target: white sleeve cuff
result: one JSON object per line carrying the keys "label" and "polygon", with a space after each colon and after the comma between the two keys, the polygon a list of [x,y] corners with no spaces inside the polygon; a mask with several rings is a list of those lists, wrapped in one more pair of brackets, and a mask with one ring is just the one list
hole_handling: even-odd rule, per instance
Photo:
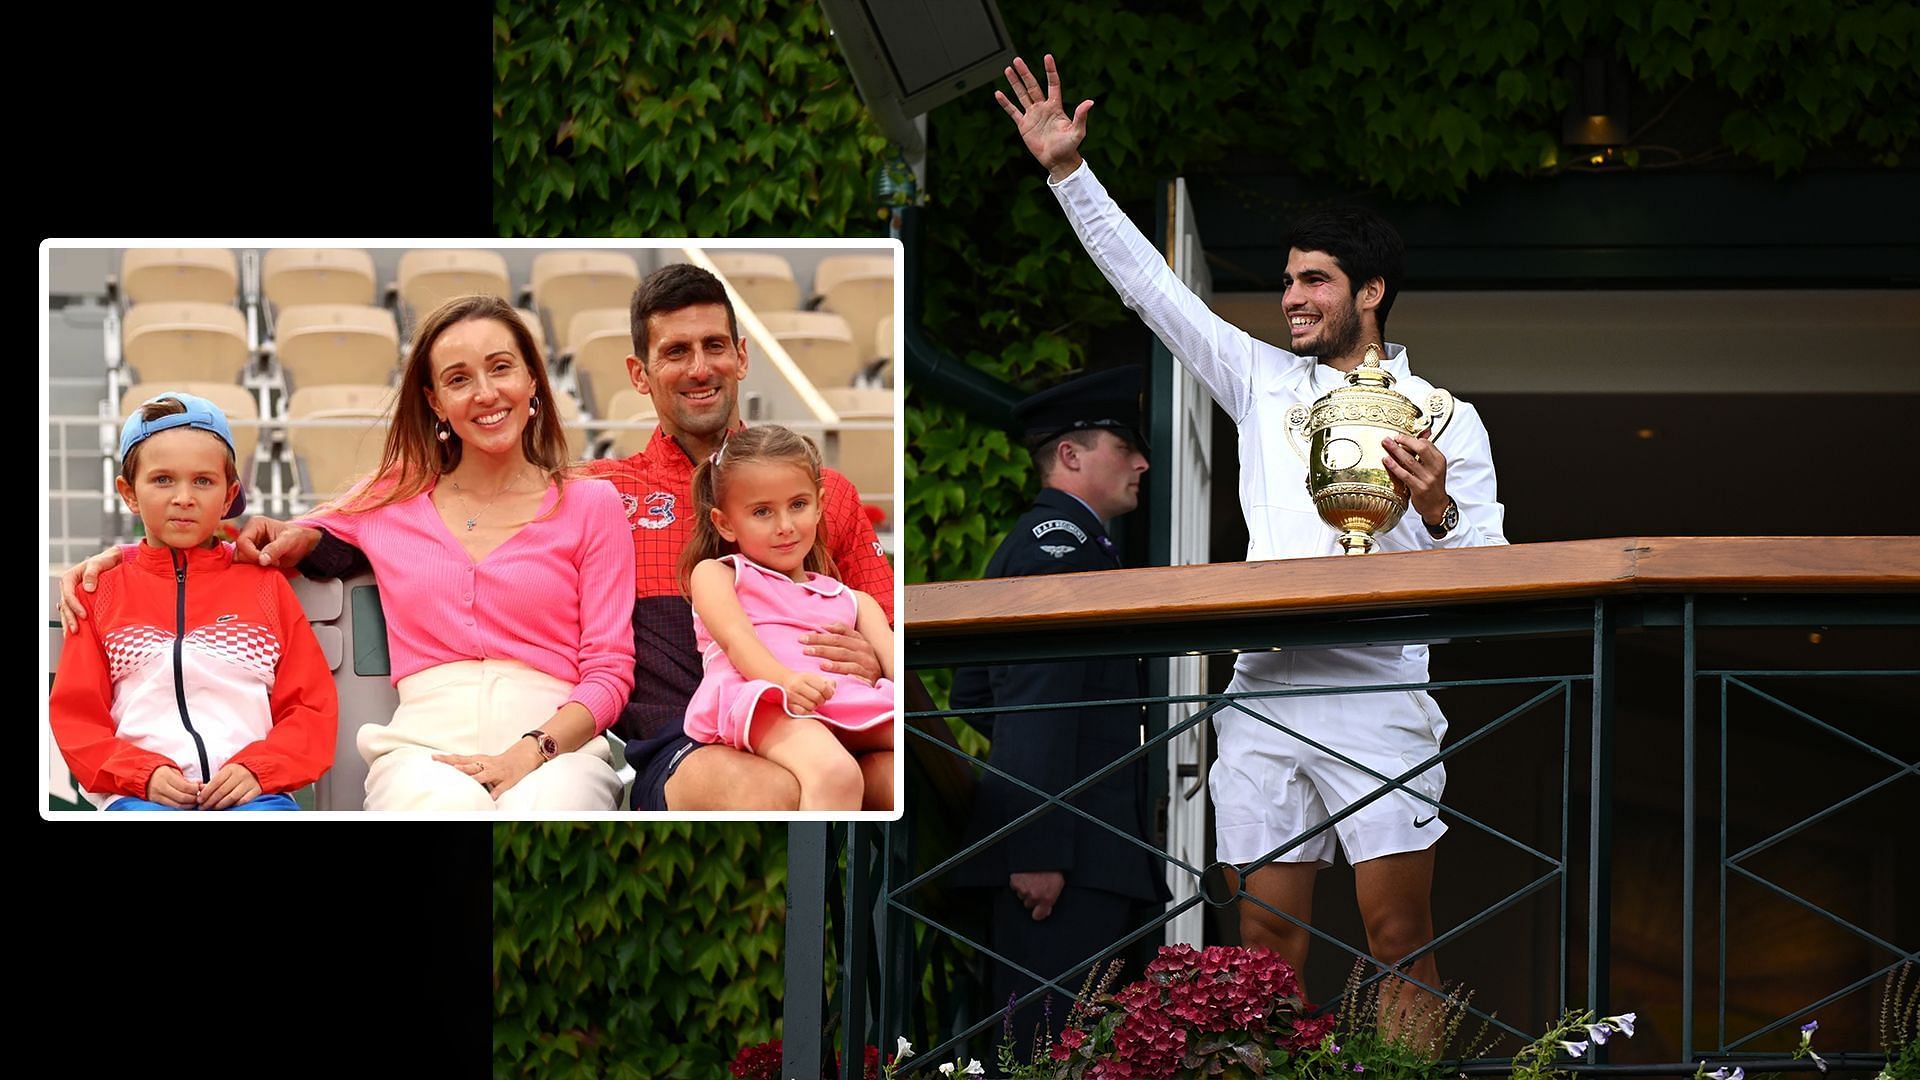
{"label": "white sleeve cuff", "polygon": [[1047,182],[1049,187],[1059,187],[1072,182],[1079,177],[1088,173],[1087,161],[1083,158],[1082,163],[1064,178],[1056,182],[1049,174]]}

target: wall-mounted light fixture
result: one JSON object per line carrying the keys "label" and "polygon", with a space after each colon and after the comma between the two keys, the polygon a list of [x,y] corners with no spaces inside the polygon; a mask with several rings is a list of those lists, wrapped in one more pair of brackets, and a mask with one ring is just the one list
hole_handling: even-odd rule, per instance
{"label": "wall-mounted light fixture", "polygon": [[1624,64],[1595,50],[1588,53],[1584,59],[1570,62],[1567,67],[1567,76],[1571,84],[1572,96],[1563,118],[1562,145],[1568,148],[1575,159],[1585,158],[1595,165],[1610,160],[1616,150],[1628,143],[1628,102],[1630,86]]}

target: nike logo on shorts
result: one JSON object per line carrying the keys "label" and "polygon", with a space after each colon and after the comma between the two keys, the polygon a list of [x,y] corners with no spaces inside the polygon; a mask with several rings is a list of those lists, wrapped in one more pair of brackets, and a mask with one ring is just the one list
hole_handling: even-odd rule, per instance
{"label": "nike logo on shorts", "polygon": [[1412,823],[1414,828],[1423,828],[1437,819],[1437,814],[1423,819],[1416,817]]}

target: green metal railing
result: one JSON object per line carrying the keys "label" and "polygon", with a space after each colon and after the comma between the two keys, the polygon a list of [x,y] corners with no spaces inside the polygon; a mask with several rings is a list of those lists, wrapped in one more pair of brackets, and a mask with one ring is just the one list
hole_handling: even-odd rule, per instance
{"label": "green metal railing", "polygon": [[[1590,643],[1588,671],[1377,686],[1291,689],[1258,694],[1131,698],[1077,704],[1200,705],[1115,761],[1059,792],[1045,792],[968,755],[928,727],[933,716],[968,716],[964,710],[908,713],[908,744],[995,774],[1040,800],[1038,805],[986,837],[915,871],[913,802],[906,820],[892,825],[792,825],[784,1075],[816,1076],[828,1019],[843,1046],[892,1048],[896,1034],[931,1043],[901,1071],[930,1067],[1001,1021],[1001,1010],[972,1018],[963,1007],[949,1008],[950,1030],[906,1031],[910,1000],[919,996],[923,936],[940,934],[994,962],[1008,962],[1040,984],[1017,1005],[1052,990],[1070,999],[1081,987],[1063,983],[1064,972],[1033,972],[916,906],[913,894],[985,847],[1052,811],[1078,815],[1140,847],[1196,882],[1199,892],[1129,931],[1112,949],[1146,938],[1197,904],[1260,903],[1230,881],[1222,864],[1194,866],[1146,844],[1067,801],[1102,779],[1163,751],[1171,739],[1222,712],[1253,698],[1504,687],[1530,693],[1522,701],[1398,776],[1386,776],[1346,759],[1381,785],[1373,793],[1264,855],[1253,867],[1264,865],[1320,835],[1365,804],[1399,789],[1524,854],[1537,871],[1525,883],[1435,936],[1431,943],[1399,962],[1403,967],[1547,890],[1554,890],[1559,968],[1556,1013],[1572,1004],[1610,1005],[1613,790],[1618,636],[1627,631],[1678,630],[1684,665],[1678,698],[1683,762],[1680,1062],[1610,1065],[1605,1048],[1595,1046],[1575,1071],[1690,1075],[1701,1058],[1753,1067],[1812,1067],[1743,1048],[1920,956],[1763,878],[1743,862],[1898,781],[1920,776],[1920,766],[1876,747],[1754,685],[1770,679],[1899,679],[1900,698],[1920,714],[1920,669],[1777,671],[1703,669],[1696,666],[1701,631],[1724,627],[1835,626],[1920,627],[1920,596],[1866,599],[1842,594],[1771,597],[1683,594],[1615,595],[1376,610],[1124,621],[1093,634],[1066,634],[1037,620],[1003,617],[976,631],[919,637],[907,626],[909,659],[914,668],[1337,645],[1388,645],[1446,640],[1584,636]],[[1892,771],[1864,789],[1736,852],[1727,850],[1727,700],[1735,693],[1765,701],[1884,762]],[[1731,874],[1817,913],[1894,957],[1848,985],[1742,1034],[1727,1031],[1727,886]],[[1541,849],[1409,787],[1410,779],[1473,749],[1509,725],[1535,722],[1558,712],[1561,790],[1558,851]],[[1696,711],[1698,686],[1717,687],[1720,695],[1719,1024],[1711,1043],[1701,1044],[1694,1029],[1695,857],[1698,840]],[[1586,738],[1587,802],[1584,835],[1573,848],[1571,801],[1576,736]],[[830,905],[840,940],[833,1016],[826,1014],[820,979]],[[1275,911],[1330,947],[1372,965],[1366,984],[1393,975],[1444,993],[1374,961],[1362,949]],[[1584,853],[1585,925],[1574,926],[1568,899],[1576,849]],[[1835,1066],[1872,1065],[1883,1059],[1862,1047],[1821,1052]],[[1569,985],[1570,948],[1581,943],[1585,985]],[[1531,1034],[1470,1006],[1495,1029],[1529,1042]],[[1462,1073],[1498,1073],[1507,1061],[1460,1061]],[[1261,721],[1327,753],[1338,753],[1264,716]],[[1011,723],[1021,713],[1061,706],[984,709]],[[858,1052],[843,1056],[842,1076],[858,1077]],[[1588,699],[1585,731],[1576,731],[1576,701]],[[1103,950],[1066,970],[1075,973],[1112,951]],[[828,869],[843,858],[845,867],[836,883]]]}

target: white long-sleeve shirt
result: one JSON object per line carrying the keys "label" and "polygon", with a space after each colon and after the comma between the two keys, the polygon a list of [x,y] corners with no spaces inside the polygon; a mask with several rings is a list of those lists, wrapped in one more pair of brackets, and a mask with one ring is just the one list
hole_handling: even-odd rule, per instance
{"label": "white long-sleeve shirt", "polygon": [[[1248,561],[1339,555],[1338,532],[1319,518],[1306,487],[1306,464],[1287,443],[1286,413],[1295,403],[1308,404],[1346,382],[1343,372],[1259,340],[1220,318],[1176,277],[1158,251],[1125,215],[1085,164],[1051,187],[1086,250],[1122,298],[1205,386],[1237,426],[1240,459],[1239,496],[1249,535]],[[1456,400],[1456,413],[1435,444],[1447,457],[1446,490],[1459,507],[1460,523],[1442,539],[1433,539],[1416,513],[1408,511],[1393,528],[1374,537],[1382,552],[1506,544],[1488,433],[1472,404]],[[1323,685],[1425,681],[1427,674],[1427,645],[1245,652],[1235,666],[1240,675],[1275,683]],[[1434,387],[1410,371],[1405,348],[1389,342],[1382,366],[1396,378],[1395,389],[1417,402],[1424,401]]]}

